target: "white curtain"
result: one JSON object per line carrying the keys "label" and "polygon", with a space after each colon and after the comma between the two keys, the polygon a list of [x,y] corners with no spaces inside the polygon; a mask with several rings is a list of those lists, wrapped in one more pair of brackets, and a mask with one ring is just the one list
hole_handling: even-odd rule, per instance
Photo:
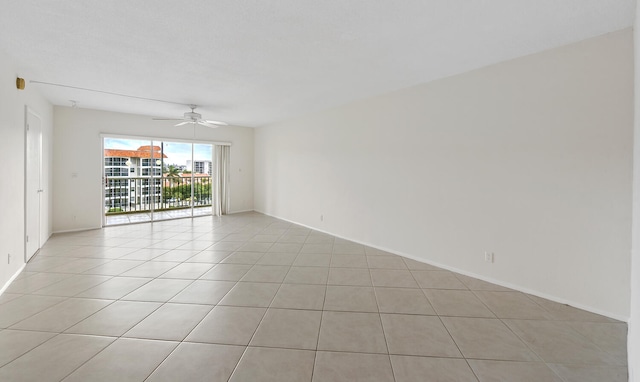
{"label": "white curtain", "polygon": [[229,174],[230,146],[224,145],[215,145],[215,163],[216,167],[215,171],[214,188],[214,208],[213,212],[215,215],[220,216],[228,213],[229,207],[229,196],[228,192]]}

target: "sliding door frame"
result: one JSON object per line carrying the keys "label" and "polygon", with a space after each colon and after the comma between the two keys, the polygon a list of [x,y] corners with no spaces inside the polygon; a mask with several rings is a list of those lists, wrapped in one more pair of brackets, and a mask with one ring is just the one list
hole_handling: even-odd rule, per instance
{"label": "sliding door frame", "polygon": [[[166,142],[187,143],[192,145],[191,156],[192,163],[191,198],[191,218],[194,218],[194,207],[193,203],[194,195],[194,176],[193,169],[195,168],[194,157],[194,152],[193,145],[198,144],[212,145],[212,156],[211,160],[213,165],[215,158],[215,145],[226,146],[232,146],[232,142],[222,141],[213,141],[193,139],[162,137],[155,137],[131,135],[104,133],[100,133],[101,147],[101,156],[100,154],[101,164],[102,180],[100,201],[101,205],[101,226],[106,227],[106,215],[104,211],[105,191],[106,181],[104,159],[104,146],[105,138],[126,139],[134,140],[149,141],[151,148],[151,155],[153,160],[153,142]],[[154,219],[155,206],[150,201],[150,222],[159,221],[164,221]],[[153,173],[153,165],[150,174],[150,186],[155,189],[155,183]]]}

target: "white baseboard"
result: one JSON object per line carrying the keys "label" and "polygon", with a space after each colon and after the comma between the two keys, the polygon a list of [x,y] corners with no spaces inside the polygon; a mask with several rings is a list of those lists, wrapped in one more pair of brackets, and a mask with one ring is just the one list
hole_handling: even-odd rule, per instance
{"label": "white baseboard", "polygon": [[397,255],[430,265],[434,266],[494,284],[525,293],[563,304],[569,305],[576,308],[624,322],[628,322],[629,317],[609,312],[562,298],[525,287],[489,277],[481,275],[461,269],[443,264],[388,248],[375,245],[365,242],[346,237],[284,218],[266,213],[259,210],[254,210],[256,212],[298,225],[340,238]]}
{"label": "white baseboard", "polygon": [[23,263],[23,264],[18,270],[3,286],[0,290],[0,295],[2,295],[11,284],[23,270],[25,268],[26,264],[27,263]]}
{"label": "white baseboard", "polygon": [[69,233],[86,231],[100,229],[104,228],[102,227],[90,227],[86,228],[82,228],[67,230],[63,230],[55,231],[51,234],[56,234]]}

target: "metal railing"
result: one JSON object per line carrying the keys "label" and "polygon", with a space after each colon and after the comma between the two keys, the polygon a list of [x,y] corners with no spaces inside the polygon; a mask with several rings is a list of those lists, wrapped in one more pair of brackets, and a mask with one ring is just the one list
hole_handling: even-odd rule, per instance
{"label": "metal railing", "polygon": [[105,214],[109,215],[140,212],[148,212],[152,210],[157,211],[197,207],[212,206],[212,176],[187,177],[105,177],[105,196],[104,200]]}

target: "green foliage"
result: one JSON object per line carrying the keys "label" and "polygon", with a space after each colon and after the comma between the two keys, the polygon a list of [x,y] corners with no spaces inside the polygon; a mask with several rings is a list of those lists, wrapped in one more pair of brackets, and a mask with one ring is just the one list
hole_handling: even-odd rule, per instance
{"label": "green foliage", "polygon": [[117,212],[121,212],[123,211],[121,207],[111,207],[113,208],[109,208],[108,212],[111,213]]}

